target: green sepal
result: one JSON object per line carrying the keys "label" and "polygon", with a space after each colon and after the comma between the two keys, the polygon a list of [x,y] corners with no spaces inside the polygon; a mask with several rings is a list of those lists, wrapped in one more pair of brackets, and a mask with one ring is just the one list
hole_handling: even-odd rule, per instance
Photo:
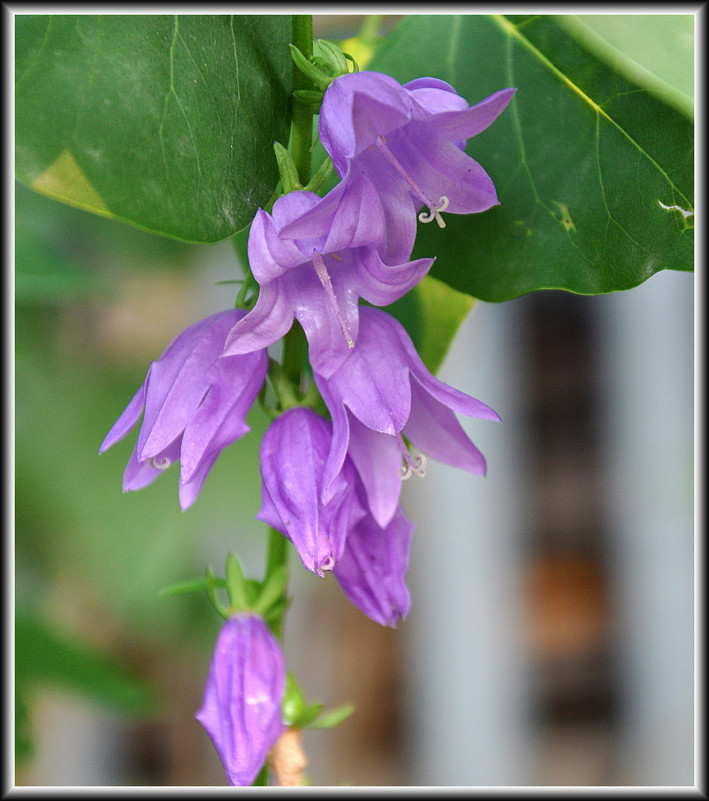
{"label": "green sepal", "polygon": [[310,729],[315,729],[330,728],[339,724],[348,718],[355,710],[354,706],[350,704],[346,704],[328,711],[306,727]]}
{"label": "green sepal", "polygon": [[300,187],[297,169],[291,155],[285,147],[275,140],[273,145],[283,190],[283,194],[287,194]]}
{"label": "green sepal", "polygon": [[330,728],[342,722],[354,712],[354,706],[350,704],[343,705],[323,713],[323,705],[319,703],[308,705],[300,688],[292,673],[287,672],[286,676],[284,697],[282,703],[282,716],[284,724],[290,728],[303,729],[315,729]]}
{"label": "green sepal", "polygon": [[226,607],[217,599],[216,589],[225,586],[224,580],[217,579],[210,567],[207,567],[205,574],[206,576],[206,591],[210,601],[218,613],[226,620],[230,616],[228,608]]}
{"label": "green sepal", "polygon": [[314,49],[313,62],[325,72],[331,74],[332,78],[349,73],[349,68],[346,59],[341,49],[335,43],[325,40],[320,39],[316,41]]}
{"label": "green sepal", "polygon": [[246,581],[238,559],[230,552],[227,557],[225,570],[226,574],[226,586],[229,599],[230,609],[233,613],[247,610],[250,606]]}
{"label": "green sepal", "polygon": [[[202,578],[168,585],[160,589],[157,596],[161,597],[173,595],[185,594],[197,591],[205,591],[208,587],[208,583],[206,578]],[[214,577],[214,583],[217,587],[226,588],[226,580]]]}
{"label": "green sepal", "polygon": [[245,579],[245,583],[247,598],[247,609],[252,610],[257,599],[261,591],[261,583],[254,579]]}
{"label": "green sepal", "polygon": [[319,109],[325,94],[321,91],[315,90],[299,89],[294,91],[293,95],[295,99],[304,104],[311,105]]}
{"label": "green sepal", "polygon": [[305,189],[309,191],[316,192],[323,186],[330,176],[333,168],[333,163],[330,157],[326,157],[321,164],[306,186]]}
{"label": "green sepal", "polygon": [[285,594],[289,576],[288,566],[283,565],[273,571],[262,586],[260,593],[252,607],[253,611],[259,614],[265,618],[268,614],[275,603],[280,602]]}
{"label": "green sepal", "polygon": [[324,707],[320,702],[309,706],[302,712],[295,724],[298,729],[310,728],[312,723],[322,714]]}
{"label": "green sepal", "polygon": [[285,681],[285,687],[281,710],[284,724],[289,727],[295,726],[297,721],[303,714],[307,708],[304,696],[292,673],[287,671]]}
{"label": "green sepal", "polygon": [[303,54],[294,44],[289,45],[292,58],[297,68],[316,86],[324,92],[332,81],[332,77],[327,75],[310,61]]}
{"label": "green sepal", "polygon": [[353,66],[352,72],[358,72],[361,70],[360,69],[356,60],[348,53],[344,51],[341,52],[343,52],[343,56],[351,62]]}

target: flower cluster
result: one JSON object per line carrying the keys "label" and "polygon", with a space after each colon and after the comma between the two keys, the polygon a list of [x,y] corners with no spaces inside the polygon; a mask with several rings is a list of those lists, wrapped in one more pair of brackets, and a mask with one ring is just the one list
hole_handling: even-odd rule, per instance
{"label": "flower cluster", "polygon": [[[124,436],[145,412],[137,442],[124,474],[124,491],[144,487],[173,461],[180,460],[180,502],[184,510],[193,502],[220,451],[248,431],[245,416],[263,384],[268,368],[267,348],[283,337],[297,320],[307,339],[312,379],[329,414],[326,418],[307,405],[290,406],[273,420],[261,443],[262,503],[257,517],[291,540],[305,568],[320,576],[331,570],[350,601],[376,622],[391,627],[407,615],[410,601],[405,579],[413,527],[400,506],[401,479],[423,474],[426,456],[484,476],[486,461],[459,424],[456,414],[496,421],[500,417],[485,404],[437,380],[425,367],[404,327],[383,309],[416,286],[431,268],[433,258],[411,259],[418,220],[445,227],[444,213],[466,214],[484,211],[498,203],[494,184],[483,168],[463,150],[467,140],[489,126],[505,108],[516,90],[501,90],[472,107],[445,82],[427,77],[402,85],[388,75],[358,71],[335,78],[325,92],[319,116],[319,137],[341,180],[323,197],[304,189],[279,196],[270,211],[258,210],[248,240],[249,265],[260,290],[253,309],[222,312],[193,325],[177,337],[150,368],[146,380],[104,441],[102,451]],[[219,638],[199,718],[213,738],[232,784],[250,783],[283,729],[276,710],[283,692],[280,651],[260,618],[241,614],[228,622]]]}

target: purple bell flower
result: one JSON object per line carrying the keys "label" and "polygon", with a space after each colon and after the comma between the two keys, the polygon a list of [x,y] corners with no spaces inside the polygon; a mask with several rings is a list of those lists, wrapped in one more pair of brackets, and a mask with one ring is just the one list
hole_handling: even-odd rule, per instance
{"label": "purple bell flower", "polygon": [[283,533],[294,545],[305,567],[320,576],[337,565],[342,557],[348,533],[365,512],[358,499],[355,487],[356,475],[351,462],[345,457],[330,479],[328,501],[323,503],[323,475],[332,440],[332,428],[330,422],[306,407],[293,407],[277,417],[265,432],[261,445],[260,458],[262,478],[262,506],[257,518]]}
{"label": "purple bell flower", "polygon": [[363,483],[371,513],[382,528],[389,524],[398,506],[402,478],[423,473],[425,457],[412,458],[403,435],[422,452],[437,460],[479,475],[485,475],[486,463],[482,454],[469,438],[455,416],[456,412],[471,417],[499,421],[497,413],[482,402],[436,379],[424,365],[404,327],[392,316],[378,309],[363,306],[360,312],[360,330],[357,346],[346,360],[328,379],[314,373],[315,382],[332,416],[332,444],[324,472],[325,499],[328,497],[330,483],[339,472],[346,457],[351,458]]}
{"label": "purple bell flower", "polygon": [[152,362],[144,382],[109,432],[98,451],[102,453],[125,436],[134,427],[144,409],[142,425],[123,477],[123,491],[138,490],[148,485],[175,460],[180,460],[179,498],[182,509],[187,509],[196,499],[208,473],[222,449],[234,442],[250,430],[244,419],[264,381],[268,365],[267,352],[263,350],[244,355],[220,358],[228,332],[245,314],[244,310],[233,309],[219,312],[190,326],[171,342],[157,361]]}
{"label": "purple bell flower", "polygon": [[[260,289],[255,307],[233,329],[226,342],[225,355],[241,354],[273,344],[289,330],[295,318],[300,322],[308,339],[310,363],[326,377],[347,357],[357,338],[358,326],[358,301],[360,296],[376,306],[387,305],[404,295],[420,281],[433,263],[433,258],[408,261],[413,245],[415,231],[408,234],[405,242],[392,233],[402,257],[400,263],[384,262],[378,251],[384,239],[384,220],[380,201],[371,181],[360,175],[346,184],[340,183],[323,198],[309,191],[294,191],[277,199],[271,214],[258,210],[251,227],[248,245],[249,264]],[[302,226],[301,219],[306,213],[307,221]]]}
{"label": "purple bell flower", "polygon": [[375,187],[383,205],[387,232],[396,232],[396,237],[387,240],[383,258],[394,262],[408,257],[398,248],[415,233],[417,209],[428,207],[418,218],[423,222],[436,221],[442,227],[446,226],[440,212],[465,214],[485,211],[498,203],[495,187],[485,170],[462,150],[466,141],[488,127],[505,108],[516,90],[506,89],[496,92],[472,107],[446,82],[433,78],[422,78],[403,85],[387,75],[368,70],[336,77],[325,92],[319,116],[319,136],[340,177],[349,182],[364,173]]}
{"label": "purple bell flower", "polygon": [[415,527],[405,516],[399,507],[386,528],[381,528],[370,514],[359,522],[348,535],[343,556],[333,572],[348,599],[371,619],[383,625],[395,627],[400,619],[404,619],[408,613],[410,605],[410,594],[404,579],[408,567],[412,534]]}
{"label": "purple bell flower", "polygon": [[237,786],[251,785],[264,764],[269,751],[286,727],[282,722],[281,705],[285,688],[285,663],[279,644],[261,617],[251,613],[239,613],[227,620],[220,631],[208,674],[202,706],[196,716],[211,738],[222,762],[230,784]]}

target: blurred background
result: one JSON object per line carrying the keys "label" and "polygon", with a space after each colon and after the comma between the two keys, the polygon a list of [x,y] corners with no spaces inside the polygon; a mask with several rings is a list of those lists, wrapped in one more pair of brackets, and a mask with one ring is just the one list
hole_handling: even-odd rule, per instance
{"label": "blurred background", "polygon": [[[546,291],[499,305],[476,303],[438,376],[496,408],[504,423],[460,420],[489,462],[484,480],[429,461],[426,478],[405,483],[403,505],[416,527],[409,576],[412,611],[396,631],[374,624],[347,601],[333,577],[318,579],[292,558],[291,607],[286,622],[285,656],[310,702],[356,705],[356,713],[336,729],[303,733],[313,785],[693,785],[694,775],[694,275],[667,271],[629,292],[591,298]],[[201,317],[232,305],[241,272],[231,243],[191,247],[55,203],[17,185],[15,197],[14,466],[16,653],[16,785],[227,785],[211,742],[195,718],[220,621],[204,594],[158,597],[161,587],[201,576],[208,564],[221,576],[228,551],[237,553],[247,574],[260,578],[265,558],[266,528],[253,519],[261,503],[257,448],[267,421],[257,407],[248,418],[253,432],[221,454],[193,508],[182,514],[177,499],[177,474],[170,470],[146,490],[122,495],[121,478],[135,435],[98,457],[98,445],[143,380],[148,366],[178,332]],[[315,17],[316,36],[344,38],[358,29],[361,17]]]}

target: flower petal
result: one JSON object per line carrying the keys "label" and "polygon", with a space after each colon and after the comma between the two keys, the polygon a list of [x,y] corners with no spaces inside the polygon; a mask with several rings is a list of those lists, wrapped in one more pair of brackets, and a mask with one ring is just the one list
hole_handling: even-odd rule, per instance
{"label": "flower petal", "polygon": [[[166,468],[179,459],[181,436],[174,441],[165,450],[152,459],[139,461],[137,455],[137,443],[131,454],[123,475],[123,491],[128,492],[142,489],[154,481]],[[163,464],[161,468],[156,467],[155,464]]]}
{"label": "flower petal", "polygon": [[340,182],[311,208],[294,218],[280,229],[279,236],[285,239],[322,239],[317,248],[319,252],[326,254],[344,249],[365,246],[377,247],[382,241],[384,234],[383,210],[376,189],[365,175],[359,174],[349,181]]}
{"label": "flower petal", "polygon": [[396,80],[387,75],[370,70],[336,77],[325,92],[319,115],[319,136],[323,145],[332,158],[336,169],[341,177],[346,171],[346,160],[351,159],[375,141],[377,137],[405,124],[410,119],[414,107],[407,93]]}
{"label": "flower petal", "polygon": [[99,455],[105,451],[128,434],[140,417],[143,410],[145,395],[145,388],[150,376],[150,367],[146,379],[137,391],[127,406],[109,431],[99,449]]}
{"label": "flower petal", "polygon": [[414,527],[399,508],[386,529],[379,527],[371,517],[365,517],[349,534],[344,554],[334,573],[348,599],[374,621],[387,626],[395,627],[399,620],[407,616],[410,606],[410,594],[405,582],[405,575],[408,567],[412,535]]}
{"label": "flower petal", "polygon": [[434,122],[439,133],[454,141],[466,140],[476,135],[490,126],[505,109],[516,92],[516,88],[509,88],[503,90],[499,90],[473,106],[459,111],[451,110],[436,114]]}
{"label": "flower petal", "polygon": [[443,195],[449,200],[446,212],[464,214],[484,211],[499,203],[493,182],[484,169],[455,144],[438,133],[432,121],[434,117],[424,121],[412,121],[406,128],[392,133],[388,141],[389,147],[414,183],[436,203]]}
{"label": "flower petal", "polygon": [[268,428],[261,443],[260,459],[262,478],[262,497],[268,495],[257,518],[267,517],[272,525],[275,511],[283,524],[282,531],[293,543],[305,567],[321,576],[338,563],[341,557],[349,528],[365,512],[359,508],[356,497],[353,468],[347,461],[332,484],[329,500],[323,504],[323,475],[332,437],[331,424],[311,410],[304,407],[294,407],[280,415]]}
{"label": "flower petal", "polygon": [[288,295],[284,290],[281,281],[273,281],[262,286],[255,306],[240,320],[236,323],[227,336],[222,355],[224,357],[243,354],[265,348],[274,343],[287,333],[293,322],[294,311]]}
{"label": "flower petal", "polygon": [[402,484],[401,478],[402,454],[394,437],[388,434],[379,433],[368,428],[348,412],[349,432],[348,454],[356,468],[366,494],[368,509],[378,525],[384,527],[388,525],[398,507]]}
{"label": "flower petal", "polygon": [[207,370],[222,352],[227,333],[243,314],[243,310],[232,309],[215,314],[190,327],[175,339],[168,350],[152,365],[146,390],[144,419],[138,439],[138,455],[141,460],[153,457],[160,452],[182,432],[204,397],[209,387],[206,377]]}
{"label": "flower petal", "polygon": [[217,453],[240,438],[250,430],[245,418],[265,379],[268,366],[268,357],[265,349],[252,353],[218,359],[206,376],[210,388],[201,404],[185,427],[180,457],[182,483],[190,481],[194,472],[198,470],[204,458],[213,453]]}
{"label": "flower petal", "polygon": [[413,378],[412,383],[412,398],[411,413],[403,432],[424,454],[442,462],[478,475],[486,475],[486,462],[484,456],[469,438],[458,421],[453,411],[427,392]]}

